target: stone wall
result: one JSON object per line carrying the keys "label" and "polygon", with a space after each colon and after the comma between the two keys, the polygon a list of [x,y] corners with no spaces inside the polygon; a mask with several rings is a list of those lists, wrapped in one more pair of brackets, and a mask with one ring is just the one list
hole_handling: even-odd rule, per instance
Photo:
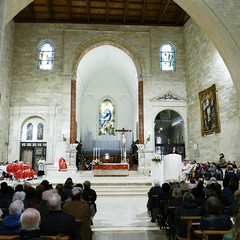
{"label": "stone wall", "polygon": [[1,138],[0,139],[0,161],[7,161],[7,152],[9,146],[10,148],[9,141],[9,122],[10,114],[9,110],[11,95],[11,87],[12,85],[11,80],[11,76],[13,55],[14,35],[14,31],[15,27],[12,21],[5,26],[3,34],[3,38],[0,57],[0,63],[1,61],[0,68],[0,134]]}
{"label": "stone wall", "polygon": [[[148,131],[153,132],[152,130],[155,117],[161,108],[156,108],[153,115],[149,101],[150,98],[157,97],[170,91],[185,99],[186,98],[185,73],[182,28],[141,27],[121,26],[109,26],[49,24],[16,24],[16,29],[14,51],[12,98],[11,97],[12,105],[11,142],[19,147],[21,126],[23,121],[32,115],[43,118],[49,127],[48,135],[48,151],[52,152],[47,158],[54,158],[54,149],[58,143],[62,138],[62,131],[69,137],[70,123],[70,85],[72,77],[77,71],[78,64],[82,56],[89,50],[99,45],[109,43],[127,52],[134,62],[139,75],[143,78],[144,86],[145,131],[145,136],[147,136]],[[37,70],[37,52],[39,44],[45,39],[50,39],[55,45],[55,66],[53,71],[41,71]],[[177,70],[174,72],[160,72],[159,63],[159,47],[166,41],[170,41],[174,46],[176,50]],[[20,148],[11,150],[12,157],[19,154]],[[153,141],[150,146],[154,149]],[[182,117],[186,120],[186,115]]]}
{"label": "stone wall", "polygon": [[[238,142],[240,128],[239,123],[239,111],[235,88],[228,70],[219,54],[214,46],[207,38],[195,23],[191,20],[184,26],[184,33],[186,52],[186,64],[188,77],[186,82],[187,90],[188,120],[190,158],[203,161],[214,161],[218,160],[220,151],[224,153],[227,160],[238,160],[239,151]],[[218,95],[221,132],[217,134],[206,135],[206,136],[201,137],[200,105],[198,95],[199,92],[209,87],[216,82],[218,89]],[[200,157],[194,156],[193,144],[198,144],[198,149],[200,153]]]}

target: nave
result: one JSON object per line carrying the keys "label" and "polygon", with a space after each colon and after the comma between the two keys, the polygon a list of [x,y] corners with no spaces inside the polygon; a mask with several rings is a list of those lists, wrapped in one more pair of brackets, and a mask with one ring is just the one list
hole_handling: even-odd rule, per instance
{"label": "nave", "polygon": [[[64,183],[67,177],[71,177],[74,183],[82,183],[86,180],[90,181],[92,185],[91,187],[97,192],[97,212],[93,220],[93,224],[92,228],[93,232],[93,240],[153,240],[165,240],[167,239],[163,232],[157,227],[155,223],[151,223],[147,211],[146,205],[148,197],[147,196],[147,192],[152,186],[150,177],[141,175],[135,171],[130,171],[128,177],[93,177],[92,171],[80,171],[69,176],[68,172],[60,172],[56,171],[55,174],[51,174],[51,176],[44,176],[44,177],[29,181],[34,186],[38,185],[44,179],[48,180],[51,185],[55,187],[57,183]],[[8,180],[7,183],[14,186],[22,182]]]}

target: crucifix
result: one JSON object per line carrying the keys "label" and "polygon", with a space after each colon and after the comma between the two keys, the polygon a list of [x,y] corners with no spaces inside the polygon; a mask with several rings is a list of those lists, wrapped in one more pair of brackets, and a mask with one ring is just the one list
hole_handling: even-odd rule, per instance
{"label": "crucifix", "polygon": [[121,135],[121,162],[126,162],[126,138],[125,134],[128,132],[130,132],[132,131],[127,129],[121,128],[123,129],[116,129],[115,132],[119,132]]}

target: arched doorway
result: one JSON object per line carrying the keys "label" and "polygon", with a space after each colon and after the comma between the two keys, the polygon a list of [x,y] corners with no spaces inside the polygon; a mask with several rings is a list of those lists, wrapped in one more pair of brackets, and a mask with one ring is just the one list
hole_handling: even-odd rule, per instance
{"label": "arched doorway", "polygon": [[37,170],[37,163],[40,158],[43,157],[46,159],[46,152],[47,148],[46,135],[46,124],[45,120],[40,117],[33,116],[25,120],[25,121],[22,126],[21,133],[21,138],[20,157],[20,161],[24,162],[28,162],[31,167],[35,170]]}
{"label": "arched doorway", "polygon": [[[108,44],[103,44],[88,51],[82,58],[79,63],[77,71],[76,94],[76,111],[77,133],[77,140],[82,143],[81,153],[84,159],[91,161],[96,153],[93,152],[97,150],[97,154],[102,161],[105,155],[114,162],[121,162],[121,134],[115,131],[118,129],[127,129],[132,131],[125,133],[126,141],[126,149],[128,162],[131,160],[132,151],[131,144],[138,139],[138,80],[137,71],[134,63],[131,57],[126,52],[119,48]],[[102,126],[100,126],[103,121],[102,104],[106,102],[113,106],[112,112],[111,125],[108,131],[102,131]]]}
{"label": "arched doorway", "polygon": [[185,148],[184,127],[184,122],[182,117],[175,111],[167,109],[161,111],[156,117],[154,122],[155,124],[154,130],[155,134],[155,151],[162,156],[171,153],[174,147],[175,147],[178,154],[182,155],[182,158],[185,158]]}

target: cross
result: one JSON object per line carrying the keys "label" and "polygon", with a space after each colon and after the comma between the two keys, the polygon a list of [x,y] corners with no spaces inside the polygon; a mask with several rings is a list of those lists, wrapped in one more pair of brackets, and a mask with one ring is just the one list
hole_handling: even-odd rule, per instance
{"label": "cross", "polygon": [[126,141],[125,134],[126,132],[130,132],[132,131],[127,129],[121,128],[123,129],[116,129],[115,132],[119,132],[121,135],[122,143],[121,154],[121,158],[126,160],[126,152],[125,145]]}

